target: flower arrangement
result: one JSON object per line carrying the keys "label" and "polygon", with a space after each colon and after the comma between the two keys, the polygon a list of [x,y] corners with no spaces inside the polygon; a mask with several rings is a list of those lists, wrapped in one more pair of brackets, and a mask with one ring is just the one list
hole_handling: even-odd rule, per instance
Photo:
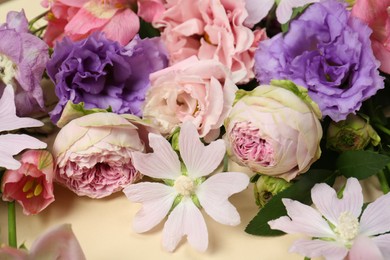
{"label": "flower arrangement", "polygon": [[[129,217],[127,235],[148,236],[153,229],[161,240],[161,250],[173,255],[186,243],[201,255],[209,252],[214,241],[212,221],[234,227],[234,231],[250,234],[255,239],[291,234],[304,236],[291,244],[290,250],[308,259],[320,257],[327,259],[390,259],[390,253],[390,103],[388,98],[390,85],[389,45],[390,33],[390,0],[384,0],[134,0],[45,0],[40,3],[47,11],[28,22],[24,10],[9,10],[5,21],[0,21],[0,130],[1,195],[8,208],[8,243],[0,246],[0,259],[83,259],[87,257],[70,224],[64,223],[40,234],[31,247],[17,242],[16,205],[29,217],[39,217],[56,204],[56,189],[66,189],[76,197],[89,203],[118,196],[126,199],[123,207],[136,207],[137,213]],[[247,220],[241,220],[241,201],[228,198],[246,190],[254,191],[250,205],[257,211]],[[373,199],[364,199],[364,181],[377,182],[382,192]]]}

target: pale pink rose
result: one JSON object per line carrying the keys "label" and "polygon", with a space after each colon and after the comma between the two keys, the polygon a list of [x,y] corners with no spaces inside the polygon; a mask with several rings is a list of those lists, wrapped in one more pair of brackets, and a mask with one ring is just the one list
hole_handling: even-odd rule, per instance
{"label": "pale pink rose", "polygon": [[131,9],[134,5],[133,0],[109,0],[105,1],[95,0],[55,0],[49,4],[44,0],[42,4],[51,8],[47,16],[48,24],[44,39],[51,47],[64,36],[68,36],[71,40],[76,41],[87,37],[91,34],[97,31],[104,32],[107,38],[117,41],[123,45],[127,45],[139,30],[139,18]]}
{"label": "pale pink rose", "polygon": [[153,22],[159,19],[165,10],[164,4],[165,0],[138,0],[138,9],[137,13],[141,18],[147,22]]}
{"label": "pale pink rose", "polygon": [[199,59],[215,59],[219,61],[231,70],[234,82],[239,83],[243,83],[247,82],[254,77],[253,69],[254,63],[253,55],[257,45],[256,38],[265,38],[265,31],[259,31],[254,32],[243,25],[243,23],[248,14],[245,8],[245,0],[238,0],[171,0],[165,5],[166,11],[162,14],[161,18],[154,23],[155,26],[162,29],[161,37],[166,45],[170,56],[170,63],[174,64],[195,54]]}
{"label": "pale pink rose", "polygon": [[361,19],[366,22],[373,31],[371,38],[373,51],[375,56],[381,63],[380,70],[387,73],[390,73],[390,0],[356,0],[356,1],[352,9],[352,15]]}
{"label": "pale pink rose", "polygon": [[16,170],[6,170],[2,179],[2,183],[1,187],[3,192],[2,196],[3,200],[8,201],[16,200],[23,208],[23,213],[27,215],[39,213],[55,200],[54,198],[53,189],[54,167],[52,155],[48,151],[42,150],[28,150],[22,154],[20,162],[21,162],[21,167]]}
{"label": "pale pink rose", "polygon": [[73,120],[63,127],[56,137],[53,147],[53,154],[56,160],[57,165],[56,170],[56,181],[64,185],[80,196],[88,196],[92,198],[102,198],[120,190],[127,185],[140,179],[141,175],[134,167],[132,161],[132,151],[145,151],[145,143],[143,140],[147,135],[146,128],[137,121],[141,121],[135,117],[128,115],[119,115],[112,113],[94,113]]}
{"label": "pale pink rose", "polygon": [[185,121],[189,120],[195,124],[201,137],[207,136],[209,141],[215,139],[219,133],[219,129],[222,125],[225,118],[231,109],[237,88],[230,77],[228,69],[222,64],[216,60],[199,60],[194,56],[165,69],[156,72],[150,75],[151,86],[147,93],[144,105],[143,114],[143,118],[151,120],[153,125],[157,127],[163,135],[168,135],[172,133],[176,127]]}

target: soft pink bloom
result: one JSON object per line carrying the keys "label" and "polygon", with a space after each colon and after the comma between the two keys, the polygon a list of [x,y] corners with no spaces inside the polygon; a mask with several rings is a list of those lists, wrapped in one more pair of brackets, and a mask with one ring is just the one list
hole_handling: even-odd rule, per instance
{"label": "soft pink bloom", "polygon": [[16,200],[23,208],[23,213],[27,215],[39,213],[55,200],[54,198],[53,189],[54,167],[52,155],[48,151],[42,150],[28,150],[22,154],[20,162],[22,164],[20,168],[16,170],[9,170],[5,171],[2,181],[2,196],[3,200],[8,201]]}
{"label": "soft pink bloom", "polygon": [[357,179],[353,178],[349,178],[343,192],[343,197],[339,199],[334,189],[324,183],[316,184],[311,191],[312,200],[317,210],[300,202],[288,199],[283,199],[288,215],[272,221],[268,222],[272,229],[278,229],[290,234],[302,233],[312,237],[312,240],[301,239],[295,242],[290,249],[291,252],[295,252],[311,258],[321,256],[328,260],[336,260],[346,258],[350,260],[365,259],[375,260],[384,259],[390,259],[390,234],[383,234],[390,231],[390,193],[382,196],[368,205],[362,214],[363,200],[362,189]]}
{"label": "soft pink bloom", "polygon": [[[67,35],[71,40],[76,41],[85,38],[94,32],[99,31],[104,32],[107,38],[117,41],[123,45],[127,45],[139,30],[139,18],[131,9],[132,5],[134,1],[128,0],[108,0],[104,1],[98,0],[54,0],[50,5],[51,11],[47,17],[48,21],[48,27],[44,38],[48,44],[52,46],[57,41]],[[43,5],[47,4],[44,0]]]}
{"label": "soft pink bloom", "polygon": [[371,38],[373,51],[375,56],[381,63],[380,70],[387,73],[390,73],[390,0],[356,0],[356,1],[352,9],[352,15],[361,19],[366,22],[373,31]]}
{"label": "soft pink bloom", "polygon": [[[18,169],[21,164],[12,157],[25,149],[39,149],[46,148],[46,144],[33,137],[23,134],[7,134],[3,135],[0,135],[0,167],[4,167],[8,169]],[[43,125],[43,123],[37,120],[30,118],[21,118],[16,116],[16,111],[14,97],[14,92],[12,86],[8,85],[4,90],[3,94],[0,100],[0,132],[9,131],[21,128],[34,127],[38,127]]]}
{"label": "soft pink bloom", "polygon": [[[266,17],[269,12],[275,4],[276,0],[247,0],[245,5],[248,12],[248,16],[243,23],[247,26],[252,27]],[[319,0],[280,0],[276,10],[276,15],[277,19],[280,24],[284,24],[288,22],[291,18],[293,12],[293,8],[300,7],[310,3],[319,2]]]}
{"label": "soft pink bloom", "polygon": [[222,64],[215,60],[199,60],[194,56],[163,70],[158,71],[150,75],[151,86],[147,93],[144,105],[143,113],[143,117],[151,120],[154,125],[158,128],[163,135],[171,134],[182,122],[189,120],[195,124],[201,137],[208,135],[209,140],[215,139],[219,133],[219,129],[222,125],[232,106],[237,88],[233,81],[227,68]]}
{"label": "soft pink bloom", "polygon": [[143,19],[147,22],[153,22],[159,19],[165,10],[164,4],[165,0],[139,0],[137,1],[138,5],[138,9],[137,14]]}
{"label": "soft pink bloom", "polygon": [[246,174],[235,172],[227,172],[215,174],[205,180],[206,176],[212,173],[220,165],[225,153],[225,146],[222,140],[215,141],[206,146],[201,141],[194,125],[188,121],[183,124],[180,132],[179,141],[180,154],[186,170],[182,166],[178,156],[166,139],[159,135],[149,133],[149,141],[154,153],[145,154],[137,152],[133,154],[135,167],[145,175],[158,179],[163,179],[167,185],[159,183],[144,182],[130,185],[123,190],[126,195],[131,201],[144,204],[133,220],[134,230],[139,233],[146,232],[162,221],[169,212],[169,216],[163,228],[163,246],[165,250],[172,252],[185,234],[191,246],[200,251],[205,251],[208,246],[208,236],[206,224],[199,209],[201,207],[217,222],[227,225],[239,225],[240,217],[234,206],[228,201],[228,197],[246,188],[249,182],[249,178]]}
{"label": "soft pink bloom", "polygon": [[6,246],[0,248],[0,259],[26,260],[45,259],[59,259],[64,260],[68,259],[75,260],[85,260],[86,258],[77,239],[72,230],[70,224],[64,224],[51,228],[37,238],[32,245],[29,251],[22,249],[18,249]]}
{"label": "soft pink bloom", "polygon": [[165,6],[166,10],[158,20],[153,24],[163,30],[161,36],[167,48],[170,55],[170,63],[174,64],[191,56],[195,55],[202,59],[215,59],[221,62],[232,71],[234,82],[238,82],[242,83],[247,82],[254,77],[253,69],[254,61],[253,56],[258,42],[254,39],[266,39],[265,31],[261,30],[253,31],[243,25],[243,21],[247,17],[247,13],[244,0],[237,0],[233,1],[229,0],[170,0]]}
{"label": "soft pink bloom", "polygon": [[120,190],[127,185],[141,179],[140,173],[134,168],[132,160],[132,151],[145,151],[145,143],[142,139],[147,129],[137,122],[136,117],[121,115],[122,116],[112,113],[93,113],[73,120],[63,127],[56,137],[53,147],[53,154],[56,160],[57,165],[56,174],[56,180],[80,196],[88,196],[92,198],[102,198]]}

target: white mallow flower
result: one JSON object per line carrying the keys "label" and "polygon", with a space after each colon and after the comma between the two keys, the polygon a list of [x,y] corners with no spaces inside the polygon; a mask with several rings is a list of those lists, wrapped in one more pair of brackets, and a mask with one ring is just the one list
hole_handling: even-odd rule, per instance
{"label": "white mallow flower", "polygon": [[165,183],[142,182],[137,184],[131,184],[123,190],[129,200],[144,204],[135,216],[133,222],[134,230],[139,233],[146,232],[158,224],[169,214],[163,229],[163,248],[172,252],[185,234],[189,242],[194,248],[200,251],[205,251],[208,246],[208,234],[206,224],[200,210],[201,206],[214,220],[223,224],[234,226],[240,224],[240,217],[236,209],[228,200],[231,195],[240,192],[248,186],[249,178],[246,174],[237,172],[227,172],[215,174],[207,179],[204,177],[211,173],[220,165],[225,153],[225,145],[223,140],[217,140],[206,146],[200,141],[196,127],[191,122],[185,122],[181,128],[179,139],[179,149],[183,164],[167,140],[159,135],[149,133],[149,144],[154,149],[153,153],[145,154],[138,152],[133,153],[134,166],[143,174],[152,178],[163,179]]}
{"label": "white mallow flower", "polygon": [[349,178],[343,192],[343,198],[339,199],[334,189],[324,183],[316,184],[311,191],[312,200],[317,210],[300,202],[288,199],[282,199],[288,215],[268,222],[271,228],[280,230],[290,234],[295,234],[302,233],[314,238],[311,240],[299,240],[294,243],[290,249],[291,252],[295,252],[310,257],[318,257],[322,256],[329,260],[336,260],[347,259],[351,260],[364,259],[374,260],[385,259],[390,259],[390,234],[384,234],[390,231],[390,193],[382,196],[368,205],[362,214],[363,200],[362,189],[357,179],[353,178]]}

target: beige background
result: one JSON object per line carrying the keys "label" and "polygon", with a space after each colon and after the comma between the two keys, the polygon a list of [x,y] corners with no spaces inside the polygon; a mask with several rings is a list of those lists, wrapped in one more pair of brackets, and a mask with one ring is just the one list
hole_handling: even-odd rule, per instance
{"label": "beige background", "polygon": [[[204,213],[209,233],[209,247],[206,253],[199,253],[190,247],[184,239],[174,253],[168,253],[162,250],[161,244],[162,230],[163,225],[161,224],[145,234],[138,234],[132,231],[131,222],[140,205],[129,202],[124,195],[120,192],[105,199],[96,200],[85,197],[78,197],[66,189],[59,186],[55,186],[56,201],[40,214],[35,216],[26,216],[22,214],[20,206],[17,205],[17,224],[18,243],[24,243],[29,247],[34,239],[47,228],[56,224],[71,223],[74,231],[88,259],[137,259],[219,259],[224,260],[243,259],[247,260],[258,259],[272,260],[287,259],[304,259],[300,256],[288,253],[288,249],[291,244],[298,236],[289,235],[275,238],[269,238],[252,236],[244,232],[245,227],[258,211],[254,201],[252,183],[246,190],[232,197],[231,201],[237,208],[241,216],[242,221],[241,225],[234,227],[224,226],[214,221]],[[39,0],[11,0],[0,4],[0,23],[5,21],[6,13],[11,10],[19,11],[23,7],[29,20],[44,11]],[[7,211],[5,203],[0,203],[0,243],[7,243]],[[375,181],[366,185],[370,194],[365,199],[371,199],[376,194],[377,183]]]}

